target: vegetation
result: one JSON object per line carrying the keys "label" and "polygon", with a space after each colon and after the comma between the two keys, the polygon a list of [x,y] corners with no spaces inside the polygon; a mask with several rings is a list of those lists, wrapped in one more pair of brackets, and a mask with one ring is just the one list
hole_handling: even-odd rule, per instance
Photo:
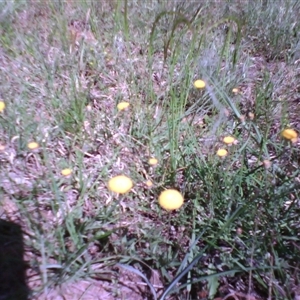
{"label": "vegetation", "polygon": [[[293,299],[299,294],[299,220],[300,154],[298,136],[299,128],[300,2],[296,0],[222,1],[85,1],[1,1],[0,6],[0,69],[1,75],[0,112],[0,211],[1,219],[22,225],[30,299],[79,299]],[[183,206],[172,211],[164,210],[158,203],[159,194],[166,189],[178,190],[184,198]],[[108,181],[119,174],[128,181],[125,185],[118,180]]]}

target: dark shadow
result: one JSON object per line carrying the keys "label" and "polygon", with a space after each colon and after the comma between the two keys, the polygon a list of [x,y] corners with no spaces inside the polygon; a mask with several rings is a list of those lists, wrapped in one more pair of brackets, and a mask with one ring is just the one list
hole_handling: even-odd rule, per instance
{"label": "dark shadow", "polygon": [[3,220],[0,219],[0,300],[28,300],[29,289],[26,283],[26,264],[24,260],[24,249],[22,231],[21,227],[15,223]]}

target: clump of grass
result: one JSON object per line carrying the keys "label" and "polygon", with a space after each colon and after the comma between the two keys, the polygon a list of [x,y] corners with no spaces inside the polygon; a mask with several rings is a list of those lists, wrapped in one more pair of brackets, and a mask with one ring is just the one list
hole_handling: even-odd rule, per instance
{"label": "clump of grass", "polygon": [[[245,296],[292,299],[292,290],[297,287],[299,193],[298,122],[293,114],[297,65],[290,64],[296,41],[294,34],[297,2],[281,2],[276,7],[269,2],[245,5],[241,10],[240,3],[220,4],[208,1],[197,4],[153,1],[141,7],[128,1],[116,4],[98,2],[88,3],[28,3],[23,5],[5,4],[10,17],[5,22],[6,30],[2,32],[0,58],[3,63],[0,101],[0,158],[2,166],[0,173],[2,205],[1,217],[22,225],[27,252],[26,258],[30,267],[28,278],[32,296],[41,299],[55,292],[55,287],[75,283],[80,287],[84,280],[99,285],[109,282],[107,288],[113,297],[131,297],[122,282],[127,275],[136,275],[131,288],[142,286],[138,296],[141,300],[150,293],[156,299],[207,299]],[[76,294],[75,288],[70,299],[84,297],[84,292]],[[142,277],[149,289],[140,283]],[[280,17],[286,11],[286,20]],[[254,40],[255,48],[248,43]]]}

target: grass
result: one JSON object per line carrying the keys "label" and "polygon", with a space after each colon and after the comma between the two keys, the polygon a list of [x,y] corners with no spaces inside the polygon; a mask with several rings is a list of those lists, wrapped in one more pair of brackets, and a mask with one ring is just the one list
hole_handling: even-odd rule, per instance
{"label": "grass", "polygon": [[[237,1],[191,3],[187,2],[85,1],[2,2],[0,20],[1,97],[7,106],[0,116],[0,142],[1,218],[21,225],[23,230],[27,276],[31,299],[45,299],[63,294],[66,299],[214,299],[241,299],[247,296],[253,299],[291,299],[298,295],[299,267],[299,142],[291,143],[279,135],[283,129],[292,127],[299,132],[299,24],[298,19],[299,1],[267,1],[245,2]],[[176,188],[184,195],[185,203],[178,211],[168,212],[159,207],[157,200],[159,193],[166,188]],[[132,191],[124,195],[116,195],[107,189],[108,180],[119,173],[128,176],[136,183]],[[221,141],[226,136],[232,136],[239,142],[228,147]],[[206,82],[205,89],[197,89],[192,85],[197,78]],[[215,154],[219,148],[226,148],[229,154],[222,159]],[[117,104],[127,100],[130,104],[128,109],[117,111]],[[36,150],[28,149],[27,144],[33,141],[40,145]],[[72,169],[72,175],[64,176],[60,172],[66,168]],[[156,167],[148,164],[150,156],[158,160]],[[154,184],[150,187],[145,183],[149,180]]]}

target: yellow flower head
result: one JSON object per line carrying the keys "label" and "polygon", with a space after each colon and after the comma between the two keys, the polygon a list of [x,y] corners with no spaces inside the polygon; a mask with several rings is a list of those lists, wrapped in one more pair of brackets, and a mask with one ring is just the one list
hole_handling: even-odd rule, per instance
{"label": "yellow flower head", "polygon": [[181,193],[178,191],[174,189],[167,189],[160,194],[158,200],[160,206],[165,209],[169,211],[174,210],[179,208],[183,205],[184,201],[184,199]]}
{"label": "yellow flower head", "polygon": [[61,175],[66,176],[68,176],[72,174],[72,169],[68,168],[64,168],[66,169],[61,170]]}
{"label": "yellow flower head", "polygon": [[223,138],[223,142],[226,144],[230,144],[234,143],[235,139],[235,138],[231,136],[227,136]]}
{"label": "yellow flower head", "polygon": [[298,136],[297,132],[293,129],[286,129],[284,130],[283,130],[281,134],[285,139],[294,141],[296,140]]}
{"label": "yellow flower head", "polygon": [[234,94],[238,94],[239,93],[239,89],[237,88],[233,88],[232,91]]}
{"label": "yellow flower head", "polygon": [[147,180],[146,183],[145,183],[147,187],[152,187],[153,186],[153,182],[151,180]]}
{"label": "yellow flower head", "polygon": [[3,112],[6,106],[4,102],[0,100],[0,113]]}
{"label": "yellow flower head", "polygon": [[204,81],[200,79],[196,80],[194,83],[194,87],[198,89],[202,89],[205,88],[206,84],[205,81]]}
{"label": "yellow flower head", "polygon": [[124,194],[130,191],[133,186],[133,183],[131,179],[124,175],[119,175],[112,178],[108,181],[108,188],[109,190],[120,194]]}
{"label": "yellow flower head", "polygon": [[162,192],[161,193],[158,198],[158,202],[160,206],[166,210],[172,210],[177,209],[181,207],[184,201],[183,197],[179,191],[173,189],[169,189]]}
{"label": "yellow flower head", "polygon": [[117,105],[117,109],[120,111],[121,111],[129,107],[130,103],[128,102],[121,102]]}
{"label": "yellow flower head", "polygon": [[155,158],[150,158],[148,161],[149,164],[154,166],[155,165],[159,164],[158,163],[158,160]]}
{"label": "yellow flower head", "polygon": [[39,144],[36,142],[31,142],[27,144],[27,146],[30,150],[34,150],[38,148],[39,148]]}
{"label": "yellow flower head", "polygon": [[228,153],[229,152],[225,149],[220,149],[217,151],[217,155],[221,157],[225,157]]}

